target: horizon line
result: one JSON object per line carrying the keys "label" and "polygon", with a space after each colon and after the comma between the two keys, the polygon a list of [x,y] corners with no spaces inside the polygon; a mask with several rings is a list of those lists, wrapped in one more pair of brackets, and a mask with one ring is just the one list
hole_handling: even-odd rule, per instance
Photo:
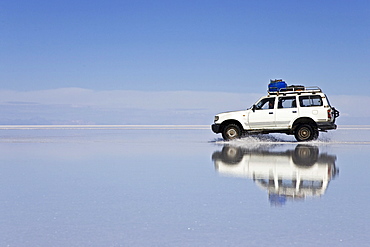
{"label": "horizon line", "polygon": [[[158,124],[154,125],[141,124],[129,125],[106,125],[102,124],[78,125],[68,125],[70,124],[62,125],[37,125],[33,124],[31,125],[23,124],[21,125],[0,125],[0,130],[23,129],[63,129],[210,129],[210,125],[162,125]],[[338,129],[370,129],[370,125],[338,125]]]}
{"label": "horizon line", "polygon": [[211,125],[33,125],[35,124],[31,125],[23,124],[25,125],[0,125],[0,130],[21,129],[209,129]]}

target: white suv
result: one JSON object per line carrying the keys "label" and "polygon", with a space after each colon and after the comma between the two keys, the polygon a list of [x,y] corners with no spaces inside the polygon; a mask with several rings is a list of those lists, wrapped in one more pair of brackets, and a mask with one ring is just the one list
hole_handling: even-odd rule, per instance
{"label": "white suv", "polygon": [[324,131],[336,129],[335,119],[339,116],[339,112],[333,107],[331,107],[327,97],[320,88],[316,87],[290,86],[277,91],[269,92],[267,96],[262,97],[250,108],[246,110],[221,113],[215,116],[214,123],[211,127],[214,133],[222,133],[223,139],[228,140],[235,139],[251,133],[265,134],[270,133],[284,133],[290,135],[294,135],[297,141],[309,141],[317,139],[320,131]]}

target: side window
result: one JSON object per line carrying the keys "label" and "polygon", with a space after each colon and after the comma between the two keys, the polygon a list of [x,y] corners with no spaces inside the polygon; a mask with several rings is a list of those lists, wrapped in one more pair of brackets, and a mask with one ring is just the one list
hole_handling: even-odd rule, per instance
{"label": "side window", "polygon": [[264,99],[263,99],[259,102],[256,104],[256,110],[273,109],[274,107],[275,98],[266,98]]}
{"label": "side window", "polygon": [[279,109],[286,108],[296,108],[297,106],[296,101],[296,97],[294,96],[290,97],[280,97],[278,103],[278,107]]}
{"label": "side window", "polygon": [[322,102],[321,96],[317,95],[312,95],[308,96],[299,96],[300,106],[303,107],[320,106],[324,105],[323,104],[323,100]]}

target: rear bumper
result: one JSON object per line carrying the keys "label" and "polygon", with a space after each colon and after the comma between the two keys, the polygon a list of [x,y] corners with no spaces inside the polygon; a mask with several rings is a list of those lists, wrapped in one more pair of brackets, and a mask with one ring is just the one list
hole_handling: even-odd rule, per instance
{"label": "rear bumper", "polygon": [[317,123],[318,129],[321,130],[325,131],[326,130],[333,130],[337,128],[337,125],[333,123],[329,123],[325,122],[326,123]]}
{"label": "rear bumper", "polygon": [[219,124],[212,124],[211,127],[213,132],[216,133],[221,133],[221,125]]}

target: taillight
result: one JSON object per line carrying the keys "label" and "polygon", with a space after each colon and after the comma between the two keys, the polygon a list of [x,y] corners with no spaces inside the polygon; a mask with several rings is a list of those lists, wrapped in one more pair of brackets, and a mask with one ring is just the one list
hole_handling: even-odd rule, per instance
{"label": "taillight", "polygon": [[331,111],[331,109],[328,109],[327,112],[329,121],[330,119],[331,121],[332,116]]}

